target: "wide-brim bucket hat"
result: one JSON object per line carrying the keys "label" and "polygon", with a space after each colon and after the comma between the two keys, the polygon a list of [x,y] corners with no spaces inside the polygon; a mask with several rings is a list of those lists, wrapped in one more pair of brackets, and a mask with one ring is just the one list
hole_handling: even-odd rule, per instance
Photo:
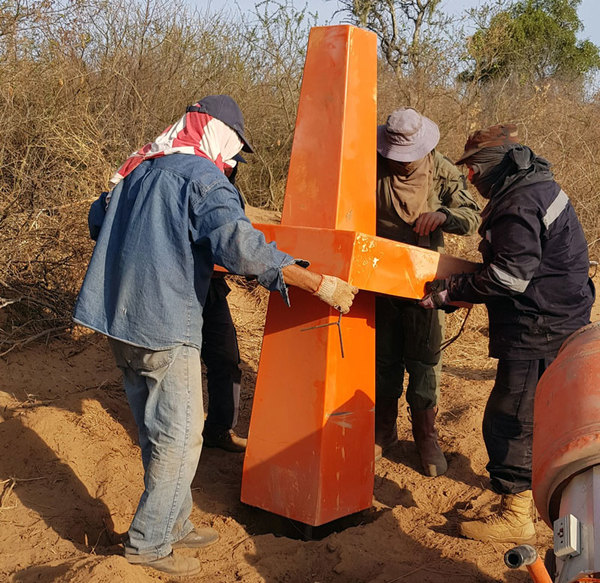
{"label": "wide-brim bucket hat", "polygon": [[207,114],[219,120],[227,125],[236,132],[243,143],[242,151],[253,153],[254,150],[245,136],[244,129],[244,120],[243,115],[238,105],[234,99],[227,95],[211,95],[203,98],[195,105],[187,107],[187,112],[194,111]]}
{"label": "wide-brim bucket hat", "polygon": [[377,150],[382,157],[401,162],[412,162],[423,158],[436,147],[440,138],[439,128],[433,121],[412,108],[401,108],[396,110],[389,116],[385,125],[378,126],[377,133]]}

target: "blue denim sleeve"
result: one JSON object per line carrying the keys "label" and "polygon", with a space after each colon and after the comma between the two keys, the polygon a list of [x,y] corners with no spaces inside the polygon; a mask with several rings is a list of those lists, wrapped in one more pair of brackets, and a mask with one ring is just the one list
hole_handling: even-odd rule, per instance
{"label": "blue denim sleeve", "polygon": [[254,228],[244,213],[237,190],[228,185],[220,185],[202,195],[194,185],[190,200],[190,228],[193,241],[200,245],[210,245],[213,261],[234,274],[257,277],[258,282],[267,289],[280,292],[285,302],[289,305],[288,289],[283,280],[282,268],[297,262],[293,257],[277,249],[275,242],[267,243],[263,233]]}
{"label": "blue denim sleeve", "polygon": [[96,241],[99,235],[101,227],[103,223],[106,212],[106,202],[107,192],[103,192],[97,200],[92,203],[88,215],[88,225],[91,238]]}

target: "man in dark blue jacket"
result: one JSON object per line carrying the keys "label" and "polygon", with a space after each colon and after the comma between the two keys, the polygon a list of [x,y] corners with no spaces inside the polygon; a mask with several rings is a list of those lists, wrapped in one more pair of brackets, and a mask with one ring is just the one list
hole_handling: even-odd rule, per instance
{"label": "man in dark blue jacket", "polygon": [[458,164],[465,163],[469,170],[469,179],[488,203],[482,214],[480,250],[483,258],[482,268],[475,274],[454,274],[448,280],[432,282],[431,291],[422,301],[423,307],[440,307],[451,300],[485,304],[488,310],[490,356],[498,359],[496,381],[487,404],[483,421],[483,435],[489,457],[488,469],[492,489],[502,496],[500,512],[483,519],[461,523],[460,530],[463,536],[481,541],[524,543],[536,539],[532,520],[531,465],[534,395],[538,380],[555,357],[562,343],[570,334],[588,323],[594,298],[593,284],[588,276],[589,260],[584,233],[568,196],[555,181],[548,162],[518,142],[516,125],[509,124],[493,126],[470,135]]}

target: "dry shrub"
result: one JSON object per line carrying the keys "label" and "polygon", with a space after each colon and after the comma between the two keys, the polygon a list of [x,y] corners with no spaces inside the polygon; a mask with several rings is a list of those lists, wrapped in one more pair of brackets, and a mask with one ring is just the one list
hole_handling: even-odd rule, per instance
{"label": "dry shrub", "polygon": [[[92,247],[87,234],[86,216],[90,202],[106,189],[109,177],[129,154],[159,134],[185,112],[185,107],[207,94],[232,94],[245,112],[250,138],[259,152],[241,174],[240,185],[250,200],[273,208],[281,205],[295,115],[308,22],[298,13],[287,14],[286,8],[265,6],[262,15],[245,24],[220,11],[209,15],[191,12],[183,1],[143,0],[132,3],[92,0],[61,3],[31,3],[25,13],[20,5],[0,4],[5,13],[0,21],[0,133],[0,353],[43,335],[69,329],[72,308]],[[273,31],[267,25],[277,23]]]}
{"label": "dry shrub", "polygon": [[[290,154],[308,30],[315,19],[289,2],[262,2],[252,14],[241,19],[225,12],[192,13],[182,1],[150,0],[107,2],[103,0],[68,0],[64,2],[0,3],[0,352],[69,327],[72,308],[92,247],[87,235],[86,216],[89,204],[106,187],[109,176],[130,153],[151,140],[181,115],[186,106],[208,93],[232,94],[244,111],[249,135],[257,151],[239,175],[238,184],[250,203],[263,208],[281,209]],[[434,69],[397,80],[382,63],[379,68],[379,120],[408,99],[441,126],[440,150],[452,158],[460,153],[469,130],[500,121],[517,122],[525,142],[554,163],[557,177],[574,202],[596,258],[599,245],[598,198],[600,131],[597,102],[586,100],[580,86],[552,84],[543,87],[492,85],[482,88],[454,84],[452,60],[441,54]],[[449,238],[449,252],[478,261],[477,238]]]}

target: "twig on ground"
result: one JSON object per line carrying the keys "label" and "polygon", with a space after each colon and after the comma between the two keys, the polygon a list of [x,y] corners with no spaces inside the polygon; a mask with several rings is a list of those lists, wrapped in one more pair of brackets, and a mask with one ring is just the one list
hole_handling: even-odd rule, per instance
{"label": "twig on ground", "polygon": [[246,541],[252,538],[249,536],[248,536],[237,542],[232,548],[232,558],[235,551],[238,547]]}
{"label": "twig on ground", "polygon": [[16,508],[17,505],[7,506],[5,504],[8,500],[11,494],[18,482],[25,482],[46,479],[46,476],[32,478],[24,479],[20,479],[12,477],[9,478],[0,482],[0,486],[3,486],[2,491],[0,494],[0,510],[6,510]]}
{"label": "twig on ground", "polygon": [[415,573],[426,569],[426,566],[423,565],[406,573],[392,580],[385,582],[388,583],[395,583]]}
{"label": "twig on ground", "polygon": [[63,332],[69,328],[70,324],[68,325],[64,325],[45,330],[29,337],[19,341],[14,344],[9,348],[0,354],[0,357],[4,356],[16,348],[22,348],[28,344],[46,335],[50,335],[59,332]]}

